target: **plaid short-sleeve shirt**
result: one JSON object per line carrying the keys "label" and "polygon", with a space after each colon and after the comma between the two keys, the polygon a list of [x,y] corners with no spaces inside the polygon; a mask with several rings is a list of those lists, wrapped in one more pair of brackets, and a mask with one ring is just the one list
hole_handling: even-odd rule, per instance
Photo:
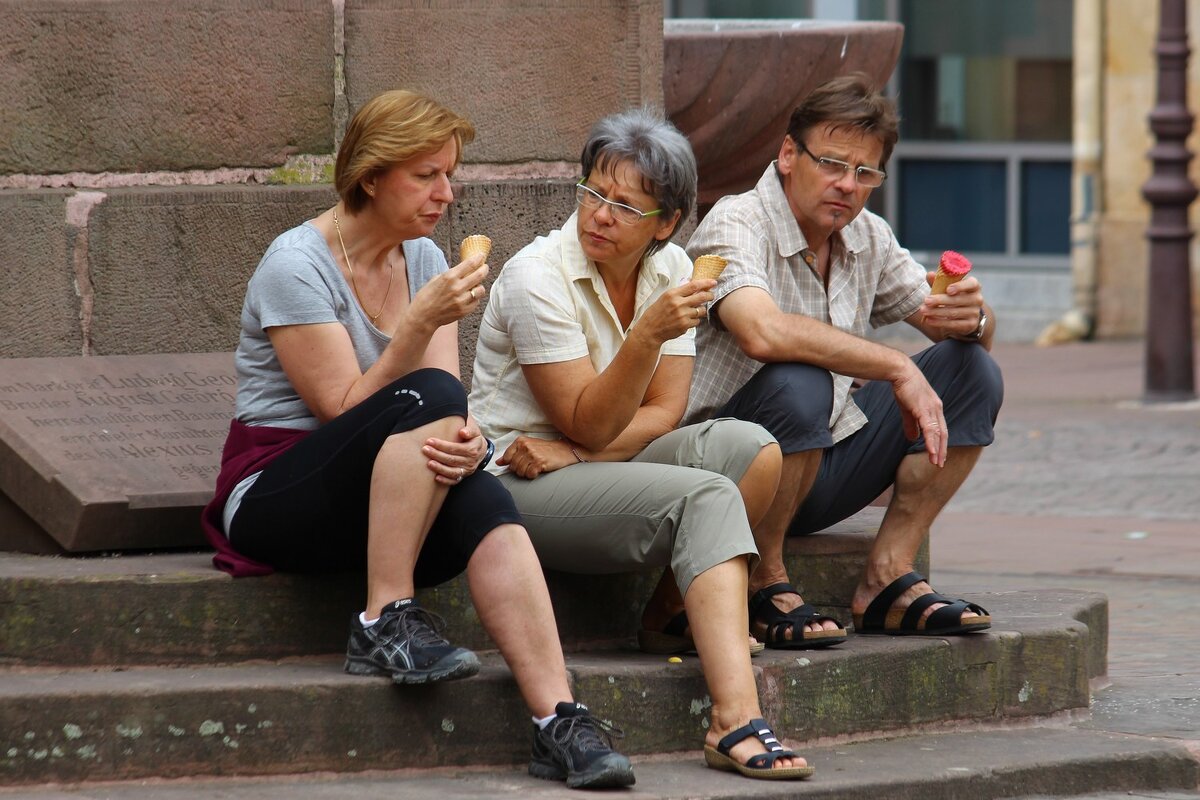
{"label": "plaid short-sleeve shirt", "polygon": [[[828,291],[814,269],[815,259],[788,204],[775,164],[771,163],[753,190],[721,199],[708,213],[688,243],[687,252],[692,259],[708,252],[729,260],[715,290],[714,304],[738,289],[755,286],[768,292],[783,312],[807,316],[858,336],[865,336],[870,329],[900,321],[917,311],[929,291],[925,271],[898,242],[887,222],[865,209],[833,237],[829,270]],[[712,318],[697,329],[697,358],[685,421],[691,423],[708,418],[763,366],[742,352],[735,339]],[[834,373],[834,399],[830,425],[835,443],[865,425],[866,417],[850,397],[852,378]]]}
{"label": "plaid short-sleeve shirt", "polygon": [[[587,356],[598,374],[608,367],[625,341],[628,330],[623,328],[596,266],[585,256],[577,235],[577,217],[573,214],[561,229],[539,238],[514,255],[504,266],[490,289],[488,303],[480,323],[469,406],[484,435],[494,440],[497,457],[520,435],[551,439],[561,436],[539,405],[525,379],[521,364],[559,363]],[[669,243],[641,264],[635,296],[635,310],[631,327],[662,294],[688,279],[692,267],[682,247]],[[663,344],[658,355],[695,356],[694,329]],[[508,470],[494,463],[487,468],[497,474]]]}

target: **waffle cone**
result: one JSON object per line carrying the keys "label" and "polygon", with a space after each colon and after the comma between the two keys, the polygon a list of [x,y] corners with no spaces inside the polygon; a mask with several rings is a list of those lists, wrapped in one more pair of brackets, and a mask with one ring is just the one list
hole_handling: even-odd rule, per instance
{"label": "waffle cone", "polygon": [[708,254],[699,256],[695,261],[691,280],[706,279],[717,279],[727,265],[727,260],[717,255]]}
{"label": "waffle cone", "polygon": [[[931,288],[931,294],[944,294],[948,286],[959,281],[967,275],[971,267],[970,263],[963,255],[947,250],[942,257]],[[948,269],[947,263],[952,264]]]}
{"label": "waffle cone", "polygon": [[476,253],[482,253],[485,261],[490,253],[492,242],[490,238],[485,235],[471,235],[462,240],[460,247],[460,261],[464,261]]}
{"label": "waffle cone", "polygon": [[935,276],[931,290],[931,294],[944,294],[948,286],[962,279],[966,275],[952,275],[943,272],[939,269]]}

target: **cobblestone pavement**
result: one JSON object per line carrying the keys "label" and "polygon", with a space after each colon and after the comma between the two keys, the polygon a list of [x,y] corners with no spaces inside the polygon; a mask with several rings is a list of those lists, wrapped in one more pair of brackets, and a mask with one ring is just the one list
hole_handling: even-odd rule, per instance
{"label": "cobblestone pavement", "polygon": [[1143,390],[1141,342],[1084,344],[1053,348],[1025,346],[996,347],[996,357],[1005,372],[1006,400],[999,419],[996,440],[948,510],[1059,516],[1107,516],[1200,521],[1200,403],[1146,405],[1138,402]]}
{"label": "cobblestone pavement", "polygon": [[998,346],[995,354],[1005,373],[1006,395],[995,442],[933,528],[932,559],[935,577],[960,589],[1074,588],[1105,593],[1110,602],[1109,688],[1097,691],[1088,728],[1200,740],[1200,402],[1162,405],[1143,405],[1142,342],[1105,342],[1049,348]]}

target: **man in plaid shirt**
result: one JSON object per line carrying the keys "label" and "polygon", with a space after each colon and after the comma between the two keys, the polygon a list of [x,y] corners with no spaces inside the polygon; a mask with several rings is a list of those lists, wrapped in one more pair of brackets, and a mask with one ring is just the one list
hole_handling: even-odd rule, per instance
{"label": "man in plaid shirt", "polygon": [[[884,181],[887,160],[899,135],[894,105],[857,74],[819,86],[793,113],[778,155],[753,190],[717,202],[686,247],[691,258],[711,253],[729,260],[714,292],[709,323],[698,328],[696,364],[685,423],[723,416],[756,421],[777,437],[784,454],[783,474],[774,504],[754,528],[761,560],[750,580],[751,632],[774,648],[820,647],[822,640],[805,634],[840,627],[805,603],[788,579],[782,560],[783,537],[817,532],[859,511],[891,486],[894,492],[851,604],[856,632],[939,636],[983,630],[991,625],[987,611],[975,604],[938,595],[913,568],[914,558],[934,519],[969,474],[984,447],[990,443],[1003,392],[1001,373],[989,353],[996,323],[977,279],[969,275],[939,295],[930,295],[932,276],[899,243],[887,223],[864,208],[870,193]],[[935,343],[914,357],[866,338],[869,329],[904,320]]]}

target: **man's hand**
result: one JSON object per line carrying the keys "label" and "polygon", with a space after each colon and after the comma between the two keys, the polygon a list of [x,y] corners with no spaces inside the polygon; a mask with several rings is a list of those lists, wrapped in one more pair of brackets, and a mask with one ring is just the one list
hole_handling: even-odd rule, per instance
{"label": "man's hand", "polygon": [[[923,312],[923,321],[929,330],[941,334],[942,338],[969,338],[978,328],[984,305],[984,299],[980,283],[973,275],[968,276],[946,288],[946,294],[929,295],[924,301]],[[932,284],[936,273],[929,272],[926,279]]]}
{"label": "man's hand", "polygon": [[563,439],[551,440],[525,436],[519,436],[496,462],[497,466],[508,466],[510,471],[522,478],[533,479],[540,475],[554,471],[578,462],[569,442]]}
{"label": "man's hand", "polygon": [[902,378],[892,382],[893,391],[902,416],[903,429],[907,438],[912,441],[923,435],[925,440],[925,448],[931,463],[937,467],[945,466],[948,444],[948,427],[944,417],[942,401],[927,381],[918,367],[913,363]]}

